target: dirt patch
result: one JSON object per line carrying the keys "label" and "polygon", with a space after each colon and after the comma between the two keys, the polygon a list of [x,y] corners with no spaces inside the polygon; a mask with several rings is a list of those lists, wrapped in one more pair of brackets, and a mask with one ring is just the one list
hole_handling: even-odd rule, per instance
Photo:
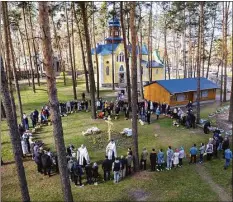
{"label": "dirt patch", "polygon": [[216,116],[216,122],[218,127],[224,129],[226,131],[230,131],[232,128],[232,122],[231,124],[228,120],[229,112],[229,110],[226,111],[217,115]]}
{"label": "dirt patch", "polygon": [[160,130],[160,125],[157,123],[154,124],[154,129],[156,130]]}
{"label": "dirt patch", "polygon": [[150,195],[146,192],[140,189],[136,189],[138,190],[131,190],[129,193],[129,194],[133,199],[133,201],[146,201],[149,196]]}
{"label": "dirt patch", "polygon": [[214,182],[209,174],[203,166],[199,165],[196,166],[196,171],[204,181],[208,183],[211,188],[218,196],[220,201],[226,202],[227,201],[232,201],[232,197],[227,193],[225,192],[223,188]]}
{"label": "dirt patch", "polygon": [[135,173],[135,175],[133,175],[133,177],[139,180],[150,180],[151,178],[152,173],[144,171],[139,172]]}

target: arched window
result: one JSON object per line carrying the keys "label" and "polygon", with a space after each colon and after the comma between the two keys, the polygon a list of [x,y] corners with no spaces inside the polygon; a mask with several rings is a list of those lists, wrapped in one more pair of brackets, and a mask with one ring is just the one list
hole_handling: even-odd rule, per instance
{"label": "arched window", "polygon": [[122,64],[119,69],[119,72],[124,72],[124,68]]}
{"label": "arched window", "polygon": [[117,57],[117,61],[122,62],[124,62],[124,53],[122,51]]}
{"label": "arched window", "polygon": [[158,69],[156,69],[156,74],[158,74]]}
{"label": "arched window", "polygon": [[106,74],[108,77],[109,73],[109,66],[107,66],[106,69]]}

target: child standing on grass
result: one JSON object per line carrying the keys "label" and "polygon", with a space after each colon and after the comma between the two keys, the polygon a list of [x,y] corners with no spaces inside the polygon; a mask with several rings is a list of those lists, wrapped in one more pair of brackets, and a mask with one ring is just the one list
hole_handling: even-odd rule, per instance
{"label": "child standing on grass", "polygon": [[97,178],[98,180],[98,166],[96,162],[93,164],[92,170],[93,172],[93,177],[94,185],[98,185]]}
{"label": "child standing on grass", "polygon": [[200,154],[200,158],[199,163],[202,163],[203,161],[203,156],[205,151],[205,147],[204,143],[201,143],[201,147],[199,149]]}
{"label": "child standing on grass", "polygon": [[157,158],[158,166],[157,171],[163,171],[164,158],[164,154],[162,149],[160,149],[158,153]]}
{"label": "child standing on grass", "polygon": [[225,163],[224,168],[226,171],[227,167],[231,166],[230,165],[230,159],[232,159],[232,150],[231,152],[230,148],[229,148],[225,150]]}
{"label": "child standing on grass", "polygon": [[175,149],[175,152],[173,156],[173,162],[175,169],[178,165],[179,161],[179,150],[177,149]]}
{"label": "child standing on grass", "polygon": [[185,158],[185,154],[184,149],[183,147],[180,147],[179,154],[179,163],[178,167],[182,167],[183,163],[183,158]]}
{"label": "child standing on grass", "polygon": [[167,152],[167,168],[165,169],[170,170],[171,170],[172,164],[172,160],[174,152],[173,151],[171,148],[171,146],[169,146]]}

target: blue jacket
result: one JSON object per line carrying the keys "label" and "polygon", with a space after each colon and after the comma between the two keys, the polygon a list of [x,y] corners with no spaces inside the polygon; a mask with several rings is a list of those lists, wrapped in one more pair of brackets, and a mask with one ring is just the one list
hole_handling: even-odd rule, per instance
{"label": "blue jacket", "polygon": [[226,149],[225,152],[225,159],[231,159],[232,157],[232,151],[230,149]]}
{"label": "blue jacket", "polygon": [[156,115],[160,115],[160,109],[158,107],[156,110]]}
{"label": "blue jacket", "polygon": [[174,152],[173,151],[172,149],[168,149],[167,152],[167,159],[172,159],[173,157]]}
{"label": "blue jacket", "polygon": [[164,153],[162,152],[160,152],[157,154],[158,164],[162,164],[164,161]]}
{"label": "blue jacket", "polygon": [[190,148],[190,154],[193,155],[197,155],[198,150],[197,149],[197,148],[193,146],[193,147]]}

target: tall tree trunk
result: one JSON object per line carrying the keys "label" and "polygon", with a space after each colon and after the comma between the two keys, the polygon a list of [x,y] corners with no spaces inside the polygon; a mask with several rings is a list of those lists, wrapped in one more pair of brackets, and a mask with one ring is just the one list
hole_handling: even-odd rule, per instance
{"label": "tall tree trunk", "polygon": [[77,17],[76,12],[74,12],[75,16],[75,19],[78,30],[79,37],[81,49],[82,57],[83,66],[85,74],[86,91],[87,93],[91,92],[89,90],[88,73],[85,60],[85,54],[84,47],[82,39],[82,36],[78,20],[77,21]]}
{"label": "tall tree trunk", "polygon": [[31,34],[33,46],[34,52],[34,66],[36,70],[37,78],[37,83],[39,87],[40,85],[40,77],[38,65],[37,58],[37,53],[35,43],[33,31],[32,20],[30,5],[29,6],[29,19],[31,30]]}
{"label": "tall tree trunk", "polygon": [[151,56],[150,53],[152,47],[149,46],[151,46],[150,41],[151,35],[150,37],[151,33],[151,29],[152,13],[152,5],[151,5],[149,17],[149,20],[148,27],[149,25],[148,30],[148,70],[149,82],[152,82],[151,68],[152,64],[152,58],[149,57]]}
{"label": "tall tree trunk", "polygon": [[67,2],[65,2],[65,7],[66,19],[67,31],[68,39],[69,55],[70,63],[72,74],[72,80],[73,92],[74,100],[77,100],[76,85],[74,74],[74,70],[72,58],[71,44],[70,39],[69,25],[68,18],[67,6]]}
{"label": "tall tree trunk", "polygon": [[[202,28],[203,26],[201,33],[202,37],[201,42],[201,47],[200,51],[201,49],[200,55],[201,53],[201,59],[200,63],[201,69],[202,71],[201,76],[204,77],[204,72],[205,68],[204,70],[205,55],[205,40],[204,25],[204,17],[205,13],[204,8],[203,9],[203,16],[202,20],[201,24],[202,22]],[[204,7],[205,3],[204,1],[203,3],[203,7]]]}
{"label": "tall tree trunk", "polygon": [[220,86],[220,102],[222,105],[223,99],[223,63],[222,61],[221,69],[221,73]]}
{"label": "tall tree trunk", "polygon": [[188,64],[189,64],[187,77],[189,78],[192,77],[192,32],[191,25],[191,21],[190,10],[189,12],[189,16],[188,14],[189,20],[189,26],[188,24],[189,32],[189,44],[188,59]]}
{"label": "tall tree trunk", "polygon": [[58,40],[57,32],[55,24],[53,17],[53,14],[51,14],[51,17],[53,25],[53,30],[54,32],[56,45],[59,51],[60,61],[61,65],[61,69],[63,73],[63,78],[64,86],[66,86],[66,78],[65,71],[65,67],[63,59],[61,50],[61,46]]}
{"label": "tall tree trunk", "polygon": [[[231,92],[230,103],[230,107],[229,112],[228,121],[233,122],[233,53],[232,55],[232,59],[231,57],[232,61],[231,60],[232,71],[231,86]],[[233,48],[233,38],[232,37],[231,42],[232,44],[231,44]],[[233,10],[233,3],[232,5],[232,12]],[[232,13],[232,20],[233,18],[233,11]],[[233,20],[232,22],[232,28],[233,26]],[[233,129],[232,127],[232,131],[233,133]]]}
{"label": "tall tree trunk", "polygon": [[24,23],[26,38],[28,48],[29,54],[29,58],[31,71],[32,81],[33,92],[36,93],[35,87],[34,76],[34,72],[32,64],[31,51],[29,39],[27,29],[26,19],[25,12],[25,7],[27,6],[25,2],[25,5],[23,5],[23,15]]}
{"label": "tall tree trunk", "polygon": [[2,100],[1,101],[1,120],[4,118],[6,118],[6,114],[5,109],[3,105]]}
{"label": "tall tree trunk", "polygon": [[222,62],[221,59],[219,63],[218,64],[216,77],[218,81],[219,79],[218,80],[219,75],[219,72],[220,66]]}
{"label": "tall tree trunk", "polygon": [[[186,28],[184,28],[183,35],[183,67],[184,69],[183,70],[184,78],[187,78],[187,73],[186,58]],[[184,10],[184,24],[185,22],[185,8]]]}
{"label": "tall tree trunk", "polygon": [[211,38],[210,47],[208,61],[207,67],[206,78],[208,79],[209,74],[210,62],[212,51],[214,36],[215,26],[216,18],[217,8],[215,8],[215,11],[213,19],[213,28]]}
{"label": "tall tree trunk", "polygon": [[135,18],[135,11],[136,3],[134,2],[130,2],[130,29],[131,33],[132,49],[131,67],[132,79],[132,131],[134,144],[133,145],[134,166],[134,168],[135,172],[139,171],[139,163],[138,144],[138,138],[137,119],[137,106],[138,102],[137,83],[137,65],[136,42],[136,37]]}
{"label": "tall tree trunk", "polygon": [[[97,46],[95,38],[95,25],[94,18],[95,20],[94,12],[93,10],[93,39],[95,50],[95,55],[96,67],[97,83],[96,89],[97,99],[99,99],[99,65],[98,56],[96,50]],[[94,2],[92,2],[93,4],[93,8],[94,6]]]}
{"label": "tall tree trunk", "polygon": [[25,63],[25,67],[27,75],[28,81],[28,85],[31,86],[30,79],[30,72],[27,66],[27,64],[26,53],[24,44],[22,34],[19,28],[19,25],[18,28],[19,32],[22,45],[23,49],[24,59]]}
{"label": "tall tree trunk", "polygon": [[198,33],[198,44],[197,55],[198,59],[197,64],[197,95],[197,123],[201,122],[200,121],[200,70],[201,54],[201,50],[200,52],[201,47],[199,46],[201,46],[202,36],[204,30],[203,29],[203,20],[204,14],[202,13],[204,13],[203,9],[204,5],[204,2],[200,2],[200,12]]}
{"label": "tall tree trunk", "polygon": [[48,7],[47,2],[39,2],[39,22],[41,30],[42,36],[43,51],[44,61],[44,67],[46,72],[47,86],[50,106],[51,112],[51,119],[53,127],[53,133],[57,152],[58,156],[58,163],[60,174],[61,183],[63,194],[63,200],[67,202],[72,202],[73,200],[69,178],[67,167],[66,154],[66,150],[64,141],[62,123],[61,118],[59,112],[59,102],[57,96],[56,80],[54,68],[50,68],[53,66],[53,54],[51,42],[51,36],[49,22],[49,18]]}
{"label": "tall tree trunk", "polygon": [[222,40],[222,58],[221,73],[220,93],[220,102],[222,105],[223,99],[223,71],[225,60],[225,27],[224,29],[225,25],[225,6],[223,1],[222,3],[223,14],[222,25],[223,25],[222,28],[223,39]]}
{"label": "tall tree trunk", "polygon": [[164,62],[165,76],[165,81],[167,78],[166,79],[167,75],[166,77],[167,74],[167,31],[166,26],[165,24],[164,31],[164,42],[165,46],[164,55]]}
{"label": "tall tree trunk", "polygon": [[151,77],[151,81],[153,80],[153,76],[152,72],[153,72],[152,70],[153,66],[152,68],[153,62],[152,64],[153,59],[152,54],[153,56],[153,34],[152,36],[153,28],[153,22],[152,18],[153,14],[153,1],[151,1],[151,14],[150,12],[151,22],[150,20],[151,24],[150,27],[150,32],[149,34],[151,38],[150,43],[151,51],[150,49],[149,55],[150,53],[151,64],[150,73]]}
{"label": "tall tree trunk", "polygon": [[4,73],[2,58],[1,59],[1,92],[3,105],[6,113],[7,125],[8,123],[11,142],[13,149],[15,164],[21,192],[22,201],[26,201],[29,202],[30,198],[27,183],[22,157],[22,151],[20,139],[20,135],[18,131],[16,114],[13,108],[12,110],[12,105],[14,105],[13,95],[10,96],[10,93],[7,85],[8,85],[6,78],[5,71]]}
{"label": "tall tree trunk", "polygon": [[224,85],[223,98],[223,102],[226,102],[227,100],[227,54],[228,56],[227,49],[227,40],[228,24],[228,12],[229,6],[227,6],[228,2],[225,2],[225,23],[224,30],[225,28],[224,35],[225,33],[224,41],[225,39],[224,46]]}
{"label": "tall tree trunk", "polygon": [[[0,57],[1,79],[1,83],[0,88],[2,101],[6,114],[6,118],[9,129],[9,132],[12,146],[16,169],[21,193],[22,201],[30,201],[30,198],[27,183],[22,157],[22,149],[20,139],[20,135],[18,130],[17,117],[15,109],[15,103],[13,93],[8,87],[8,83],[4,69],[2,58],[3,57]],[[9,26],[7,18],[8,18],[8,15],[7,2],[2,2],[1,6],[2,8],[3,14],[4,30],[5,38],[6,50],[7,58],[6,62],[8,71],[11,69],[10,62],[9,44],[8,37],[8,32],[7,30]],[[2,56],[1,49],[0,50],[0,56]],[[1,26],[0,24],[0,28],[1,30]]]}
{"label": "tall tree trunk", "polygon": [[72,15],[71,20],[72,18],[71,22],[72,32],[72,49],[73,63],[74,75],[75,87],[77,87],[77,75],[75,57],[75,46],[74,31],[74,11],[72,8]]}
{"label": "tall tree trunk", "polygon": [[79,2],[79,3],[81,10],[82,17],[84,28],[86,43],[87,58],[88,64],[89,79],[90,83],[90,91],[91,105],[92,119],[96,119],[96,112],[95,95],[95,83],[93,67],[92,62],[91,50],[89,34],[88,29],[88,20],[86,11],[85,2]]}
{"label": "tall tree trunk", "polygon": [[[112,34],[112,90],[115,90],[115,74],[114,59],[114,54],[113,47],[114,41],[113,40],[114,34],[114,30],[113,28],[111,32]],[[115,13],[115,2],[113,2],[113,10]],[[113,14],[113,22],[115,19],[115,14]]]}
{"label": "tall tree trunk", "polygon": [[[19,113],[21,120],[21,124],[23,121],[23,114],[22,103],[21,98],[19,85],[17,76],[16,67],[15,61],[14,52],[12,41],[10,27],[11,26],[7,26],[7,30],[9,38],[9,44],[11,52],[12,66],[13,64],[12,70],[13,68],[13,74],[15,86],[18,102]],[[6,15],[7,24],[9,25],[9,17],[10,16]],[[6,6],[6,13],[8,13],[8,9]]]}
{"label": "tall tree trunk", "polygon": [[178,62],[179,64],[178,57],[178,52],[176,44],[177,44],[177,39],[176,41],[177,36],[176,38],[174,34],[173,37],[173,41],[175,53],[175,59],[176,63],[175,61],[176,65],[175,63],[176,69],[176,77],[174,78],[178,79]]}
{"label": "tall tree trunk", "polygon": [[130,107],[131,105],[131,90],[130,77],[129,60],[128,52],[127,48],[126,37],[125,26],[124,21],[123,6],[123,2],[120,2],[120,16],[122,32],[124,47],[125,62],[126,68],[126,80],[128,96],[128,101]]}
{"label": "tall tree trunk", "polygon": [[139,52],[140,56],[140,61],[139,65],[141,66],[139,66],[140,72],[140,86],[141,98],[144,99],[143,83],[143,74],[142,76],[143,72],[143,68],[141,62],[142,64],[142,30],[141,28],[140,35],[140,47],[139,45],[140,49],[140,54]]}
{"label": "tall tree trunk", "polygon": [[[6,67],[5,65],[7,75],[6,79],[8,80],[8,88],[10,92],[11,101],[12,100],[14,101],[13,92],[12,79],[13,81],[12,74],[12,70],[10,60],[10,46],[9,41],[10,43],[9,36],[8,28],[10,25],[9,26],[8,15],[8,7],[7,2],[4,2],[3,4],[2,2],[3,19],[4,27],[3,25],[5,48],[6,49],[5,54],[6,56],[5,61],[6,59],[5,63]],[[13,111],[16,112],[16,110],[15,103],[13,102],[9,102],[13,105],[11,106]],[[16,116],[13,118],[17,119],[17,117]],[[17,115],[16,114],[15,112],[13,115]]]}

